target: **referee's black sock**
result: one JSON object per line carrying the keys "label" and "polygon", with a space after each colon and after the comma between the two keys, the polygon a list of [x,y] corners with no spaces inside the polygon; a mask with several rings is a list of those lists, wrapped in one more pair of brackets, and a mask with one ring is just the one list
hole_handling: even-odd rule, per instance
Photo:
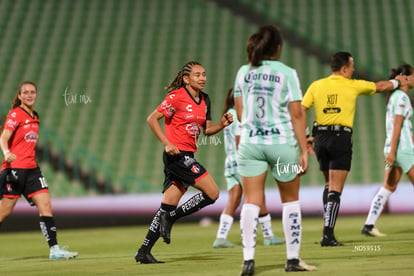
{"label": "referee's black sock", "polygon": [[45,238],[48,243],[49,247],[51,247],[58,244],[57,241],[57,235],[55,223],[53,217],[44,216],[40,216],[40,228]]}
{"label": "referee's black sock", "polygon": [[198,193],[189,199],[175,210],[175,211],[170,212],[170,215],[173,221],[175,221],[180,218],[191,214],[196,212],[205,207],[215,202],[215,200],[213,200],[204,193]]}
{"label": "referee's black sock", "polygon": [[340,203],[340,199],[341,193],[334,191],[332,191],[328,193],[328,199],[324,220],[324,236],[325,236],[329,239],[333,239],[334,237],[334,228],[336,223],[337,217],[339,211]]}
{"label": "referee's black sock", "polygon": [[323,195],[323,205],[324,215],[326,212],[326,208],[328,200],[329,186],[330,185],[326,185],[324,186]]}

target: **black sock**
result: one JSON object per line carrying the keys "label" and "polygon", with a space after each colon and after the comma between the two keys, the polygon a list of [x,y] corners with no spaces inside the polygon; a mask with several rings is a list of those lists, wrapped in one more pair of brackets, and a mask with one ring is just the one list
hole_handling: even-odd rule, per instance
{"label": "black sock", "polygon": [[160,209],[168,212],[168,213],[173,211],[178,207],[176,206],[167,204],[161,203],[161,207]]}
{"label": "black sock", "polygon": [[57,241],[57,233],[55,224],[54,219],[53,217],[40,216],[40,227],[41,231],[45,238],[48,243],[49,247],[51,247],[58,244]]}
{"label": "black sock", "polygon": [[326,185],[324,186],[323,195],[323,209],[325,215],[326,212],[326,208],[328,200],[329,186],[330,185]]}
{"label": "black sock", "polygon": [[160,211],[163,210],[169,212],[175,210],[176,206],[161,203],[161,207],[157,210],[149,227],[146,237],[145,237],[140,249],[141,250],[146,252],[150,252],[155,243],[156,243],[160,236],[159,219],[160,221]]}
{"label": "black sock", "polygon": [[150,225],[146,236],[142,244],[140,249],[146,252],[150,252],[152,248],[156,242],[159,238],[160,237],[159,224],[160,209],[159,208],[156,212]]}
{"label": "black sock", "polygon": [[340,203],[340,199],[341,193],[334,191],[332,191],[328,193],[328,199],[324,221],[324,235],[328,237],[330,239],[334,238],[334,228],[336,223],[337,217],[339,211]]}
{"label": "black sock", "polygon": [[170,212],[170,215],[173,221],[175,221],[180,218],[191,214],[196,212],[201,209],[209,205],[214,203],[215,201],[210,198],[204,193],[200,193],[195,195],[189,199],[175,210],[175,211]]}

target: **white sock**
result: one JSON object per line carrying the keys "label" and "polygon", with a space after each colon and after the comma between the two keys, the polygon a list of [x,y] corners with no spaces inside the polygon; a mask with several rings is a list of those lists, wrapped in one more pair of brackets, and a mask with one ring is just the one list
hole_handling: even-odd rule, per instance
{"label": "white sock", "polygon": [[299,255],[301,240],[301,235],[302,231],[301,226],[301,212],[300,205],[299,201],[289,202],[283,203],[283,210],[282,217],[284,233],[286,244],[287,259],[298,259]]}
{"label": "white sock", "polygon": [[243,251],[243,256],[244,260],[250,260],[254,259],[255,248],[256,244],[256,234],[258,219],[260,208],[259,206],[252,204],[243,204],[240,216],[240,226],[242,239]]}
{"label": "white sock", "polygon": [[392,192],[388,190],[383,187],[381,187],[381,188],[375,196],[372,201],[371,205],[365,224],[368,225],[374,225],[381,214],[385,205],[389,198],[392,193]]}
{"label": "white sock", "polygon": [[274,234],[273,234],[271,221],[271,217],[269,213],[265,216],[261,217],[259,215],[258,221],[261,226],[262,231],[264,239],[265,238],[272,239]]}
{"label": "white sock", "polygon": [[233,221],[234,220],[232,216],[225,214],[221,214],[220,218],[220,222],[216,237],[218,239],[227,239],[228,234],[231,228]]}

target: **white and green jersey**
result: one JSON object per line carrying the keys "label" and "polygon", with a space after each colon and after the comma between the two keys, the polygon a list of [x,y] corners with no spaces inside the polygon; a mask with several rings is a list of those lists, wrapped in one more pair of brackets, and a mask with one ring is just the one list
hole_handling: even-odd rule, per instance
{"label": "white and green jersey", "polygon": [[302,101],[302,92],[296,70],[278,61],[265,60],[260,67],[253,67],[250,65],[243,65],[238,71],[234,87],[234,97],[242,97],[243,107],[241,126],[241,138],[240,143],[259,144],[269,145],[278,144],[290,144],[295,145],[297,142],[293,129],[289,108],[289,102],[298,101]]}
{"label": "white and green jersey", "polygon": [[227,112],[232,114],[234,120],[232,124],[224,128],[223,132],[224,134],[224,144],[226,156],[225,163],[224,176],[230,176],[234,175],[239,174],[237,159],[237,155],[236,136],[240,136],[240,125],[237,119],[236,109],[232,108],[227,111]]}
{"label": "white and green jersey", "polygon": [[390,95],[389,101],[387,105],[386,118],[386,139],[384,149],[384,153],[389,154],[394,124],[394,119],[395,115],[400,115],[404,117],[398,144],[397,151],[413,151],[414,147],[413,140],[412,120],[413,110],[408,94],[401,90],[396,90]]}

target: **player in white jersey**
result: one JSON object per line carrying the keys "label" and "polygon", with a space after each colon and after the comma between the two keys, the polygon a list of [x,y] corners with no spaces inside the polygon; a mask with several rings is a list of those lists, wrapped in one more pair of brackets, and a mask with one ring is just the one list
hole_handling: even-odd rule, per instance
{"label": "player in white jersey", "polygon": [[361,233],[369,236],[382,237],[386,235],[381,232],[374,226],[391,194],[396,190],[399,180],[404,172],[414,185],[414,148],[412,123],[413,109],[407,92],[414,87],[414,68],[408,64],[404,64],[390,71],[390,80],[401,74],[406,77],[407,83],[401,86],[389,94],[387,100],[386,125],[386,139],[384,148],[385,162],[384,184],[374,197],[364,226],[361,230]]}
{"label": "player in white jersey", "polygon": [[299,81],[295,70],[278,61],[281,52],[282,40],[279,28],[274,25],[262,26],[247,42],[247,52],[249,64],[242,66],[238,71],[234,87],[235,91],[235,107],[238,118],[241,122],[241,135],[238,153],[238,158],[244,193],[244,201],[241,214],[240,224],[243,247],[243,261],[242,276],[254,275],[254,257],[256,242],[256,230],[260,206],[264,199],[264,192],[267,173],[269,166],[278,186],[283,207],[282,217],[286,247],[287,257],[285,272],[316,270],[314,266],[308,265],[299,258],[302,228],[301,223],[301,212],[299,198],[300,175],[306,172],[308,164],[308,159],[305,129],[305,116],[301,108],[302,93],[300,89]]}
{"label": "player in white jersey", "polygon": [[295,146],[297,143],[294,132],[289,107],[289,102],[301,101],[302,97],[299,81],[296,71],[280,62],[275,60],[264,60],[262,66],[252,69],[249,64],[241,67],[236,78],[236,94],[242,97],[243,107],[241,122],[242,126],[241,137],[241,143],[268,145],[281,144],[289,144]]}
{"label": "player in white jersey", "polygon": [[[221,215],[218,229],[216,239],[213,244],[213,248],[225,248],[234,247],[234,244],[227,240],[227,237],[233,223],[235,212],[241,202],[242,192],[241,178],[238,167],[237,156],[237,149],[240,138],[240,128],[238,120],[234,120],[232,124],[223,130],[224,136],[224,146],[226,154],[224,173],[226,179],[228,194],[228,201]],[[263,201],[259,214],[258,221],[261,226],[263,237],[263,242],[265,246],[280,244],[284,244],[284,239],[279,237],[274,234],[272,228],[271,217],[267,210],[266,203]],[[228,113],[232,114],[233,118],[236,118],[236,111],[234,107],[233,87],[227,91],[223,113],[224,114]]]}

